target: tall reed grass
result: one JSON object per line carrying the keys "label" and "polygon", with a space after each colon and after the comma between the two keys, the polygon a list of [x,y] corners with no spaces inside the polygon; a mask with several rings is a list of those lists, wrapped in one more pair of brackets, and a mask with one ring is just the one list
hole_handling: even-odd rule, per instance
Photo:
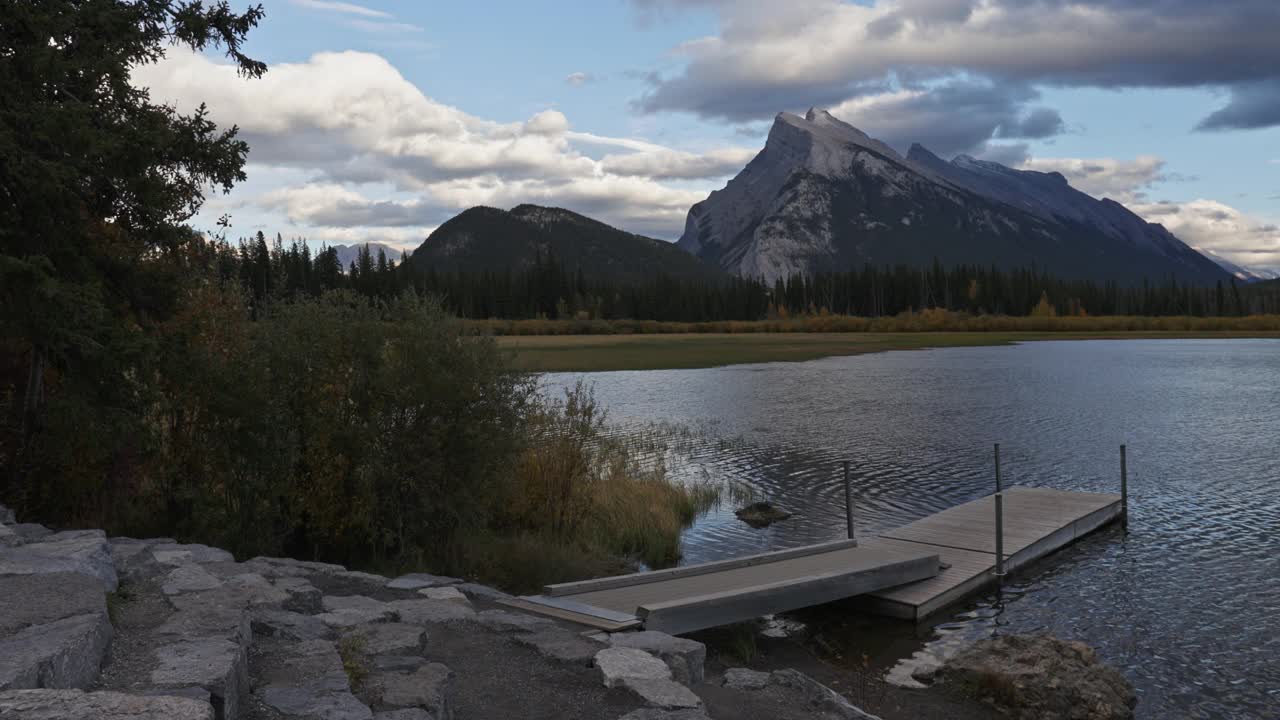
{"label": "tall reed grass", "polygon": [[665,447],[657,434],[609,433],[604,410],[599,407],[590,388],[581,383],[535,413],[527,444],[506,488],[492,535],[474,539],[467,569],[473,574],[514,590],[532,590],[541,585],[622,571],[640,565],[655,568],[672,565],[680,559],[680,535],[697,517],[720,501],[720,487],[710,482],[676,481],[667,471]]}

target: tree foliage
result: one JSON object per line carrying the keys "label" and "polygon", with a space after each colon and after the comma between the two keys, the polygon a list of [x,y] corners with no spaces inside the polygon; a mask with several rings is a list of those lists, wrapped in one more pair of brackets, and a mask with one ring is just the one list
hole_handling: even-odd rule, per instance
{"label": "tree foliage", "polygon": [[142,393],[134,362],[151,350],[150,328],[172,313],[183,278],[176,253],[193,235],[184,223],[201,207],[207,187],[228,190],[243,174],[247,146],[236,137],[236,128],[218,129],[202,108],[188,116],[151,99],[147,90],[129,82],[133,67],[159,60],[169,46],[222,49],[248,78],[262,75],[266,66],[241,52],[244,38],[263,16],[260,6],[236,13],[227,4],[155,0],[46,0],[39,2],[6,0],[0,8],[0,347],[4,405],[0,429],[0,459],[10,494],[26,490],[36,462],[32,450],[48,427],[98,407],[96,430],[109,434],[96,444],[120,444],[118,420],[135,410]]}

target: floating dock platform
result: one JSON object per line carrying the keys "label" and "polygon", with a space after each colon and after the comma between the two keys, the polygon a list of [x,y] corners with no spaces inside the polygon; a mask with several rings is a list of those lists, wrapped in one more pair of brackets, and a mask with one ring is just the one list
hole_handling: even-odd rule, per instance
{"label": "floating dock platform", "polygon": [[[520,597],[507,603],[524,609],[611,631],[638,627],[678,634],[861,595],[869,611],[918,621],[998,580],[996,556],[996,503],[994,495],[969,502],[873,537],[824,543],[729,560],[550,586],[540,595]],[[1011,487],[1003,492],[1003,548],[1005,572],[1044,556],[1123,516],[1122,495],[1073,492],[1043,488]]]}

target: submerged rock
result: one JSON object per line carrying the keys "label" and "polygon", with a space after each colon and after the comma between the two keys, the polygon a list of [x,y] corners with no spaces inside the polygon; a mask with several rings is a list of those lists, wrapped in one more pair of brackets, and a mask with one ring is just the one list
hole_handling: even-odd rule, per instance
{"label": "submerged rock", "polygon": [[1052,720],[1126,720],[1133,717],[1137,698],[1132,686],[1118,671],[1103,664],[1092,648],[1078,641],[1065,641],[1049,636],[1008,635],[980,640],[946,661],[939,674],[940,681],[964,688],[983,698],[987,698],[1016,718]]}
{"label": "submerged rock", "polygon": [[775,522],[791,517],[791,513],[766,501],[753,503],[736,511],[735,514],[738,518],[754,528],[763,528]]}

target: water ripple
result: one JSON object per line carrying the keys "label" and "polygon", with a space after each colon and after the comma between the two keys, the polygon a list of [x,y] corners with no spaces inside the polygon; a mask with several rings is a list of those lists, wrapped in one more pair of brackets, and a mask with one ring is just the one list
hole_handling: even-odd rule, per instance
{"label": "water ripple", "polygon": [[938,618],[925,630],[885,622],[885,631],[903,635],[904,659],[916,652],[942,655],[966,641],[996,632],[1046,631],[1088,642],[1128,676],[1140,693],[1140,718],[1280,718],[1280,340],[1040,342],[1007,348],[966,348],[700,370],[551,375],[546,378],[549,392],[587,378],[620,429],[658,421],[697,430],[683,433],[673,472],[693,478],[736,483],[797,513],[792,519],[755,531],[735,519],[729,506],[713,510],[685,534],[685,561],[700,562],[843,537],[844,501],[840,462],[850,461],[859,533],[876,533],[993,491],[993,443],[1000,442],[1004,482],[1087,491],[1118,491],[1118,444],[1129,443],[1132,532],[1107,529],[1020,572],[1006,586]]}

